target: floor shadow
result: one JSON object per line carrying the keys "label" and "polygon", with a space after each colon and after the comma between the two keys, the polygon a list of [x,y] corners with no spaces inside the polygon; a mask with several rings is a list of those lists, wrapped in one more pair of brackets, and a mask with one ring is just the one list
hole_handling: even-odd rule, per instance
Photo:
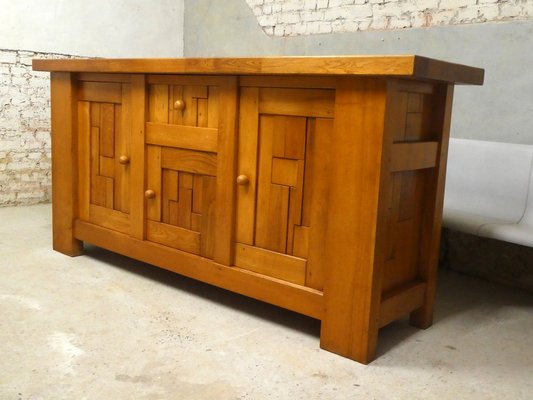
{"label": "floor shadow", "polygon": [[[438,278],[433,323],[433,327],[438,327],[455,319],[461,320],[458,327],[468,324],[467,330],[472,331],[481,330],[494,319],[505,321],[508,315],[507,311],[514,312],[518,309],[529,310],[533,319],[533,296],[527,291],[515,288],[511,288],[454,271],[440,268]],[[409,325],[409,318],[407,316],[388,325],[380,330],[378,345],[378,356],[383,355],[402,342],[418,333],[423,334],[424,331]]]}
{"label": "floor shadow", "polygon": [[[94,246],[86,245],[85,254],[113,267],[122,269],[206,300],[234,309],[261,319],[276,323],[318,339],[320,335],[320,321],[288,310],[241,295],[198,281],[183,276]],[[489,282],[452,271],[440,269],[435,306],[434,326],[448,319],[459,317],[476,308],[481,308],[489,315],[504,307],[527,307],[533,309],[533,296],[520,290],[514,290]],[[409,325],[407,316],[382,328],[379,333],[377,353],[379,357],[422,330]],[[481,322],[471,321],[474,325]]]}
{"label": "floor shadow", "polygon": [[85,254],[90,257],[114,267],[139,275],[151,280],[187,293],[191,295],[200,297],[211,302],[231,308],[258,318],[279,324],[313,337],[319,338],[320,330],[320,321],[277,306],[260,301],[205,283],[154,266],[92,245],[85,245]]}
{"label": "floor shadow", "polygon": [[408,317],[404,317],[391,323],[380,329],[376,354],[379,357],[387,353],[395,347],[420,331],[421,330],[410,325]]}

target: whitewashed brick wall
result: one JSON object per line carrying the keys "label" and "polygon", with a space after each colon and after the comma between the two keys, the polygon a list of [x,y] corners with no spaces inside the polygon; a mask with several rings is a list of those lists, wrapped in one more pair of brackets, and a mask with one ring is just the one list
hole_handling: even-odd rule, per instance
{"label": "whitewashed brick wall", "polygon": [[275,36],[290,36],[322,33],[349,32],[368,30],[385,30],[426,27],[444,25],[482,23],[486,22],[528,19],[533,18],[533,0],[246,0],[247,4],[251,7],[265,33]]}
{"label": "whitewashed brick wall", "polygon": [[55,54],[36,53],[28,51],[0,50],[0,206],[15,205],[26,205],[49,201],[51,193],[50,103],[49,78],[49,73],[31,71],[32,57],[47,58],[70,58],[70,56]]}

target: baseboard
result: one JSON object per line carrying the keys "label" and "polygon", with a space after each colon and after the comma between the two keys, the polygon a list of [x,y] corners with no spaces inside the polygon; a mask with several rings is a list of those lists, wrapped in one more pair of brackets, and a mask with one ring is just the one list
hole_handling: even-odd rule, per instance
{"label": "baseboard", "polygon": [[533,293],[533,248],[516,244],[478,236],[448,229],[443,229],[441,247],[442,251],[440,263],[441,267],[478,277],[507,286],[523,289]]}

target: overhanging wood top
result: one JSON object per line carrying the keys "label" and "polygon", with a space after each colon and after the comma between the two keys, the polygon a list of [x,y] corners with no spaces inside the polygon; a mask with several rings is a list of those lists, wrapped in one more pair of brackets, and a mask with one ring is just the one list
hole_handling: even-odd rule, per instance
{"label": "overhanging wood top", "polygon": [[268,57],[246,58],[188,58],[134,59],[33,59],[33,69],[40,71],[65,72],[145,73],[182,74],[272,75],[353,75],[409,77],[465,84],[483,85],[484,69],[441,61],[414,55],[402,55],[400,56],[338,56],[316,57]]}

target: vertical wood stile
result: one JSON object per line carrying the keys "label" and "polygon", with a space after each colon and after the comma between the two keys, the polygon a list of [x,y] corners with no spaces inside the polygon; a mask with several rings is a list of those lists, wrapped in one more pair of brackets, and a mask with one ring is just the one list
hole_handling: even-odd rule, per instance
{"label": "vertical wood stile", "polygon": [[215,235],[216,233],[213,221],[216,223],[217,201],[216,202],[217,188],[217,178],[210,176],[202,176],[202,186],[203,190],[202,195],[202,207],[200,231],[201,236],[200,249],[200,254],[207,258],[214,258],[214,253],[215,245],[218,239]]}
{"label": "vertical wood stile", "polygon": [[257,162],[259,125],[258,104],[258,100],[259,92],[258,88],[242,88],[240,94],[239,127],[238,156],[238,175],[243,174],[249,178],[249,185],[238,185],[236,231],[236,241],[242,243],[250,245],[254,244],[256,195],[257,185]]}
{"label": "vertical wood stile", "polygon": [[145,134],[146,98],[146,90],[145,75],[133,74],[131,77],[131,134],[131,174],[130,178],[131,220],[131,236],[143,240],[145,237],[145,232],[146,214],[144,192],[145,188]]}
{"label": "vertical wood stile", "polygon": [[77,185],[78,179],[77,156],[77,139],[75,134],[77,122],[76,113],[77,105],[75,88],[71,74],[63,72],[51,72],[51,101],[52,105],[51,116],[52,146],[52,179],[54,184],[52,194],[53,232],[53,248],[58,251],[71,256],[80,255],[83,251],[83,245],[81,241],[75,239],[73,235],[74,220],[78,217],[78,189]]}
{"label": "vertical wood stile", "polygon": [[304,185],[304,201],[308,200],[304,207],[303,213],[307,214],[303,225],[312,226],[309,233],[306,278],[306,286],[323,291],[325,277],[328,272],[329,261],[322,250],[322,246],[325,240],[325,233],[327,225],[327,216],[325,211],[328,207],[328,201],[327,197],[330,174],[329,169],[330,160],[334,157],[331,148],[333,140],[333,127],[334,121],[330,119],[317,118],[312,125],[312,131],[308,133],[308,141],[306,151],[306,166],[309,174]]}
{"label": "vertical wood stile", "polygon": [[276,251],[283,251],[272,245],[276,242],[276,238],[272,233],[273,227],[287,223],[279,218],[273,220],[270,216],[270,207],[271,203],[275,202],[275,193],[271,193],[276,190],[271,183],[272,167],[272,160],[275,136],[276,131],[279,135],[280,130],[274,128],[275,117],[269,116],[261,116],[260,121],[258,145],[258,161],[257,176],[256,180],[257,184],[257,194],[255,208],[255,234],[254,243],[256,246]]}
{"label": "vertical wood stile", "polygon": [[450,131],[452,105],[454,88],[453,84],[443,84],[438,86],[435,94],[436,102],[434,111],[436,116],[430,129],[440,142],[438,156],[437,167],[427,171],[426,181],[427,185],[424,201],[424,213],[422,219],[422,232],[421,237],[419,277],[426,282],[426,288],[424,306],[410,314],[410,324],[422,328],[427,328],[432,324],[438,262],[442,221],[442,214],[447,157]]}
{"label": "vertical wood stile", "polygon": [[79,218],[89,222],[90,187],[91,179],[90,162],[91,146],[90,148],[91,138],[91,111],[90,113],[91,106],[90,102],[80,101],[78,103],[78,181],[79,203]]}
{"label": "vertical wood stile", "polygon": [[214,261],[226,265],[232,265],[233,261],[234,223],[235,211],[236,185],[235,181],[237,169],[237,134],[238,112],[237,106],[238,98],[238,85],[237,77],[225,77],[219,88],[218,95],[219,99],[218,104],[219,125],[218,136],[217,175],[216,202],[215,218],[216,222],[214,234],[215,244],[213,257]]}
{"label": "vertical wood stile", "polygon": [[[122,87],[121,123],[121,136],[119,152],[116,155],[117,161],[121,155],[125,155],[131,158],[131,94],[131,84],[123,84]],[[120,175],[119,189],[118,189],[121,199],[121,206],[120,210],[128,214],[130,210],[130,191],[131,171],[129,165],[125,166],[119,163],[116,168],[118,168],[117,175]]]}
{"label": "vertical wood stile", "polygon": [[325,311],[321,331],[321,347],[363,363],[368,363],[375,357],[378,329],[378,314],[380,302],[381,264],[379,257],[380,236],[383,223],[380,219],[380,181],[383,173],[382,162],[387,159],[383,153],[384,125],[386,98],[386,81],[382,78],[338,78],[335,105],[335,117],[331,153],[336,156],[331,158],[327,221],[327,231],[324,249],[328,265],[328,276],[324,288]]}
{"label": "vertical wood stile", "polygon": [[[162,186],[161,157],[161,148],[158,146],[153,146],[149,145],[146,149],[146,188],[153,190],[156,194],[155,198],[147,200],[146,211],[146,218],[155,221],[161,221],[162,201],[165,206],[168,205],[163,201]],[[164,207],[164,210],[168,211],[168,207]]]}

